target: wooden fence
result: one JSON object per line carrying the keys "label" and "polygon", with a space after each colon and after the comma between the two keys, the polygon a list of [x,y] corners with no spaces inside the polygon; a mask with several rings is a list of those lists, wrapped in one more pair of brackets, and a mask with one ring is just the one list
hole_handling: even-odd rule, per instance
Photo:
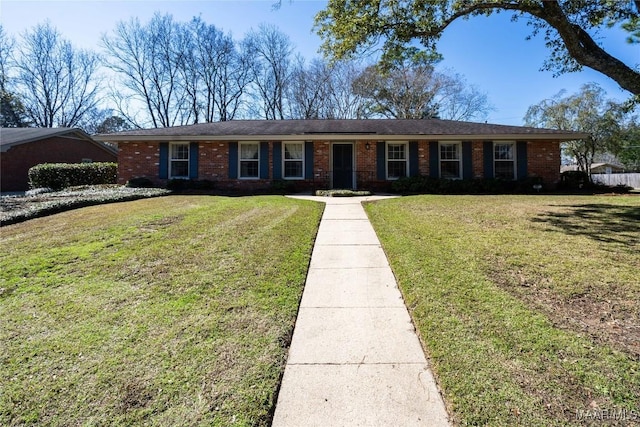
{"label": "wooden fence", "polygon": [[616,185],[624,185],[632,187],[636,189],[640,189],[640,173],[619,173],[617,174],[592,174],[593,181],[607,185],[615,186]]}

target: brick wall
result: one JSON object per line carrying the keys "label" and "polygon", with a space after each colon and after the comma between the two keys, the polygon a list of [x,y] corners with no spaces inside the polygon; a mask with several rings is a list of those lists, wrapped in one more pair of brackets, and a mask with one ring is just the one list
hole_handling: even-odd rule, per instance
{"label": "brick wall", "polygon": [[530,177],[542,177],[543,181],[548,184],[555,185],[560,181],[561,151],[559,142],[535,141],[527,143],[528,173]]}
{"label": "brick wall", "polygon": [[[230,180],[228,166],[229,162],[228,141],[199,142],[198,179],[218,182],[218,188],[252,191],[269,188],[272,182],[273,172],[273,152],[274,142],[269,142],[269,179],[255,180]],[[159,144],[155,142],[132,142],[120,144],[119,167],[119,183],[123,184],[129,179],[136,177],[147,177],[159,185],[166,185],[166,180],[158,180],[159,162]],[[527,143],[527,154],[530,176],[540,176],[548,185],[559,182],[560,150],[558,142],[537,141]],[[370,149],[366,149],[367,140],[358,140],[354,146],[354,154],[358,181],[357,186],[362,189],[388,190],[390,181],[377,181],[376,150],[377,140],[369,140]],[[291,185],[297,190],[329,187],[332,168],[331,161],[331,151],[332,143],[328,141],[314,141],[313,146],[314,153],[313,170],[313,180],[291,181]],[[472,168],[474,178],[484,178],[483,141],[472,141]],[[429,141],[421,139],[418,143],[419,173],[424,176],[429,176]]]}
{"label": "brick wall", "polygon": [[89,159],[94,162],[117,162],[117,156],[103,149],[89,141],[73,138],[53,137],[13,146],[5,152],[0,153],[0,191],[23,191],[28,190],[28,170],[33,166],[44,163],[80,163],[85,159]]}

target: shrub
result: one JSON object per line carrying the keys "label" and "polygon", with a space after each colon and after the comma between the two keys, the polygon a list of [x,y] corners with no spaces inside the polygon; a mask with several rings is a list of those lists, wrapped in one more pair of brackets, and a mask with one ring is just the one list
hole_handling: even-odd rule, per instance
{"label": "shrub", "polygon": [[131,179],[126,182],[125,186],[131,188],[154,188],[155,186],[153,182],[148,178],[144,177],[137,177]]}
{"label": "shrub", "polygon": [[213,190],[215,187],[215,182],[208,180],[196,180],[176,179],[172,179],[167,182],[166,189],[177,192],[189,190],[197,190],[202,191]]}
{"label": "shrub", "polygon": [[537,177],[533,177],[515,181],[509,181],[497,179],[486,179],[454,180],[433,178],[428,176],[405,177],[392,182],[392,191],[402,194],[491,194],[532,193],[538,191],[533,185],[542,185],[541,179]]}
{"label": "shrub", "polygon": [[57,190],[73,186],[90,185],[113,184],[117,183],[117,164],[106,162],[96,162],[94,163],[53,163],[36,165],[28,170],[29,184],[31,188],[41,188],[45,187]]}

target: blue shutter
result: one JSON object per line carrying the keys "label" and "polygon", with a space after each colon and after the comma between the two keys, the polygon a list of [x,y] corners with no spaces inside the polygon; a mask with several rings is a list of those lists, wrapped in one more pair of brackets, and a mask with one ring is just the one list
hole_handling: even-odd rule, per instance
{"label": "blue shutter", "polygon": [[386,147],[386,143],[383,141],[378,141],[376,145],[376,158],[377,180],[386,180],[386,152],[385,154]]}
{"label": "blue shutter", "polygon": [[314,145],[312,141],[306,141],[304,146],[305,166],[305,170],[304,175],[305,179],[313,179]]}
{"label": "blue shutter", "polygon": [[196,142],[191,142],[189,148],[189,179],[198,179],[198,160],[199,144]]}
{"label": "blue shutter", "polygon": [[484,179],[490,179],[494,178],[494,160],[493,141],[484,141],[483,146],[484,175]]}
{"label": "blue shutter", "polygon": [[414,177],[419,175],[419,164],[418,145],[418,141],[409,141],[409,176]]}
{"label": "blue shutter", "polygon": [[230,179],[238,179],[238,142],[229,142],[229,153],[228,157],[229,161],[228,170]]}
{"label": "blue shutter", "polygon": [[433,178],[439,178],[439,151],[438,149],[439,145],[437,141],[431,141],[429,144],[429,176]]}
{"label": "blue shutter", "polygon": [[273,145],[273,179],[278,180],[282,179],[282,141],[276,141]]}
{"label": "blue shutter", "polygon": [[159,179],[167,179],[168,177],[169,159],[168,161],[169,153],[169,143],[159,143]]}
{"label": "blue shutter", "polygon": [[472,141],[462,141],[462,164],[463,170],[462,179],[473,179],[472,150]]}
{"label": "blue shutter", "polygon": [[517,154],[516,152],[517,158],[517,179],[524,179],[527,177],[528,173],[527,145],[527,141],[518,141],[516,148]]}
{"label": "blue shutter", "polygon": [[259,156],[260,160],[260,168],[259,175],[260,179],[269,179],[269,143],[263,140],[260,144],[260,152]]}

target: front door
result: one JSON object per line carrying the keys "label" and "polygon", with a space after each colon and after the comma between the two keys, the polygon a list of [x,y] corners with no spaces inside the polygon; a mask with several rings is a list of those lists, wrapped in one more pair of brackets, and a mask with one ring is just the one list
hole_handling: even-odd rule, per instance
{"label": "front door", "polygon": [[332,152],[333,160],[333,188],[340,189],[353,189],[353,144],[343,144],[333,144]]}

